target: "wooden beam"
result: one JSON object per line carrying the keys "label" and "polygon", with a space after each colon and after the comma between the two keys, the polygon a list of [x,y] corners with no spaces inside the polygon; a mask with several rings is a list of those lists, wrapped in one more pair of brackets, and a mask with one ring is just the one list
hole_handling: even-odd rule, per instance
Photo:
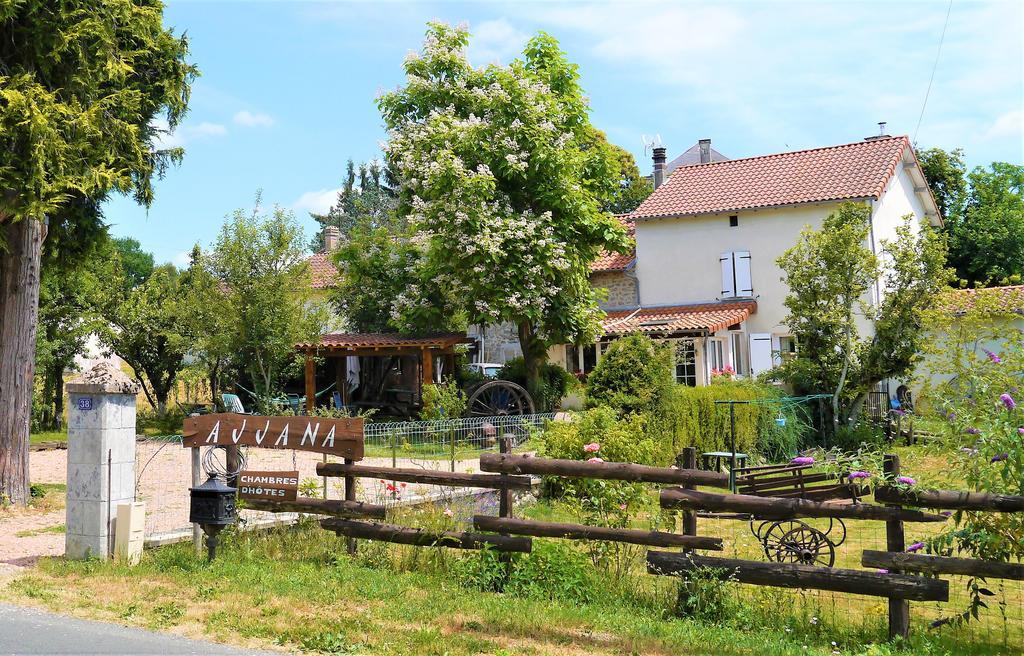
{"label": "wooden beam", "polygon": [[871,567],[934,574],[944,574],[974,576],[1001,579],[1024,580],[1024,564],[930,555],[901,552],[897,553],[884,551],[866,550],[862,553],[861,565]]}
{"label": "wooden beam", "polygon": [[633,544],[666,547],[675,546],[718,551],[723,549],[722,539],[715,537],[682,535],[673,533],[632,529],[622,529],[563,523],[545,522],[521,519],[476,515],[473,519],[474,528],[479,530],[521,535],[579,540],[601,540]]}
{"label": "wooden beam", "polygon": [[318,476],[339,477],[347,476],[380,479],[421,484],[455,487],[473,487],[494,489],[531,490],[533,482],[531,478],[524,476],[505,477],[485,474],[472,474],[457,472],[427,470],[415,468],[396,468],[381,466],[347,464],[341,463],[317,463],[316,470]]}
{"label": "wooden beam", "polygon": [[825,590],[862,595],[922,601],[949,601],[948,581],[924,577],[805,565],[712,557],[686,553],[647,551],[648,573],[664,575],[682,575],[697,569],[717,569],[716,576],[722,580],[732,580],[742,583],[776,587]]}
{"label": "wooden beam", "polygon": [[256,510],[271,512],[295,512],[343,517],[356,517],[378,519],[384,519],[386,515],[386,506],[353,501],[328,500],[312,498],[301,498],[293,502],[285,502],[265,500],[245,500],[246,507]]}
{"label": "wooden beam", "polygon": [[420,352],[422,368],[422,382],[424,385],[433,383],[434,368],[433,357],[433,352],[428,349],[422,349]]}
{"label": "wooden beam", "polygon": [[864,504],[844,504],[812,501],[800,499],[731,494],[718,494],[682,489],[666,489],[661,492],[660,502],[663,508],[749,513],[764,519],[784,519],[802,517],[823,517],[871,520],[896,520],[922,522],[945,522],[948,518],[942,515],[924,513],[919,511]]}
{"label": "wooden beam", "polygon": [[965,510],[1007,512],[1024,512],[1024,496],[1019,496],[948,490],[919,490],[897,488],[889,486],[882,486],[875,489],[874,496],[877,501],[904,505],[952,510]]}
{"label": "wooden beam", "polygon": [[482,471],[515,474],[543,475],[672,484],[687,484],[704,485],[727,488],[729,484],[728,474],[690,469],[678,469],[613,462],[594,462],[560,459],[539,458],[526,454],[510,454],[482,453],[480,459],[480,467]]}
{"label": "wooden beam", "polygon": [[305,363],[305,399],[306,397],[305,407],[307,415],[311,414],[316,402],[315,393],[315,362],[312,354],[307,353]]}
{"label": "wooden beam", "polygon": [[416,546],[431,546],[464,549],[481,549],[487,547],[503,552],[519,552],[530,553],[533,544],[530,538],[463,532],[430,532],[420,529],[388,524],[381,524],[344,519],[325,519],[320,522],[322,527],[338,534],[353,538],[369,539]]}

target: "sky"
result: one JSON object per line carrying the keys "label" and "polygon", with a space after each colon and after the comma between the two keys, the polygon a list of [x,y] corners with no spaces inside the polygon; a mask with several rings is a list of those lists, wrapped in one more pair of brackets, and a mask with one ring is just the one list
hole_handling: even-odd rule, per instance
{"label": "sky", "polygon": [[376,96],[403,83],[402,59],[420,49],[427,20],[467,24],[472,34],[468,56],[475,66],[516,58],[531,35],[543,30],[557,38],[571,61],[577,63],[591,106],[591,122],[636,157],[643,173],[652,168],[643,144],[659,137],[671,159],[702,138],[712,138],[713,148],[732,158],[852,142],[878,133],[878,121],[887,121],[887,134],[908,134],[919,147],[963,148],[970,167],[1002,161],[1024,164],[1024,3],[945,0],[905,2],[515,2],[214,2],[169,0],[164,23],[189,37],[192,60],[203,73],[193,86],[189,113],[166,142],[186,148],[184,162],[156,184],[156,199],[148,209],[116,196],[103,208],[114,235],[135,237],[160,260],[186,267],[191,246],[212,244],[226,215],[239,208],[252,208],[258,192],[265,207],[275,204],[292,211],[311,235],[316,225],[308,214],[331,206],[349,157],[358,162],[379,157],[383,131]]}

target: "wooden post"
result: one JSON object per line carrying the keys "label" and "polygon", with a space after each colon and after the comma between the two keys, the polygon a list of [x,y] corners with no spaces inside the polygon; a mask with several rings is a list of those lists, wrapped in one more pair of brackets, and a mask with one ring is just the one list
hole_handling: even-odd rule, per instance
{"label": "wooden post", "polygon": [[[504,518],[513,518],[513,503],[512,492],[507,485],[499,488],[499,517]],[[512,560],[510,553],[504,552],[499,554],[499,559],[504,565],[504,582],[508,581],[511,575]],[[509,438],[503,435],[498,438],[498,444],[500,453],[506,454],[511,452],[511,446]],[[509,474],[499,474],[504,481],[509,478]],[[501,535],[507,535],[507,533],[501,533]]]}
{"label": "wooden post", "polygon": [[305,394],[306,398],[305,409],[307,415],[311,415],[316,402],[315,393],[315,362],[311,353],[307,353],[305,363]]}
{"label": "wooden post", "polygon": [[[356,479],[352,476],[344,476],[345,498],[346,501],[356,501]],[[356,539],[349,537],[346,541],[348,553],[355,556],[357,549]],[[348,458],[344,459],[344,464],[353,464],[354,461]]]}
{"label": "wooden post", "polygon": [[428,349],[421,349],[422,375],[422,384],[433,384],[433,352]]}
{"label": "wooden post", "polygon": [[224,446],[225,450],[225,464],[228,474],[226,478],[227,485],[231,487],[238,487],[238,473],[241,468],[241,464],[239,447],[235,445]]}
{"label": "wooden post", "polygon": [[[909,634],[909,601],[905,599],[890,598],[888,602],[889,635],[890,639],[897,637],[907,638]],[[906,548],[903,522],[897,518],[886,522],[886,532],[887,552],[904,552]],[[883,470],[889,480],[893,480],[900,475],[900,461],[898,455],[889,454],[884,456]]]}
{"label": "wooden post", "polygon": [[[677,597],[677,615],[687,615],[691,593],[690,585],[685,581],[680,581]],[[697,536],[697,515],[695,510],[683,510],[682,515],[682,531],[685,536]],[[696,469],[697,454],[696,447],[685,447],[679,460],[679,466],[683,469]],[[695,489],[695,485],[685,485],[686,489]],[[734,485],[733,474],[730,474],[730,484]],[[689,549],[683,548],[682,552],[689,552]]]}
{"label": "wooden post", "polygon": [[[191,478],[193,487],[198,487],[202,482],[201,454],[199,447],[193,447],[190,449],[191,455]],[[203,533],[199,523],[193,523],[192,528],[192,538],[195,551],[197,556],[201,556],[203,552]]]}
{"label": "wooden post", "polygon": [[336,387],[339,393],[342,406],[349,406],[347,375],[348,374],[347,365],[347,356],[343,355],[336,359]]}

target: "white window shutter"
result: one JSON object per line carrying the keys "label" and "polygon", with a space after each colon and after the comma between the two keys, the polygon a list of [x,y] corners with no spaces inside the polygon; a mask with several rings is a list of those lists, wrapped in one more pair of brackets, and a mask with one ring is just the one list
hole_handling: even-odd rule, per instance
{"label": "white window shutter", "polygon": [[734,261],[734,253],[731,252],[721,253],[720,260],[722,279],[722,285],[721,290],[722,298],[731,298],[736,296]]}
{"label": "white window shutter", "polygon": [[772,345],[772,335],[768,333],[751,333],[750,340],[749,358],[752,375],[756,375],[762,372],[773,368]]}
{"label": "white window shutter", "polygon": [[749,251],[737,251],[733,253],[734,257],[735,283],[735,295],[742,297],[753,297],[753,291],[751,273],[751,256]]}

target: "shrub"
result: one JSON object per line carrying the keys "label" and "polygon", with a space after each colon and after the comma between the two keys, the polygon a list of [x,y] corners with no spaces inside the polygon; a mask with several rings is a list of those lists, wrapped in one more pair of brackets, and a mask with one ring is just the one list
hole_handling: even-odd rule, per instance
{"label": "shrub", "polygon": [[634,334],[619,339],[612,343],[595,368],[588,376],[586,388],[588,407],[608,406],[623,414],[661,411],[675,384],[672,377],[673,355],[668,345],[656,343],[645,335]]}
{"label": "shrub", "polygon": [[[562,367],[552,363],[544,363],[540,369],[540,379],[536,389],[531,392],[537,412],[549,412],[557,408],[562,398],[578,383],[572,375]],[[516,383],[527,388],[525,361],[522,357],[517,357],[505,362],[498,374],[498,378]]]}
{"label": "shrub", "polygon": [[557,599],[581,603],[591,602],[602,587],[588,558],[570,545],[559,541],[534,539],[532,553],[514,555],[510,565],[503,562],[498,552],[488,549],[457,559],[453,567],[456,578],[463,587],[488,591],[500,591],[520,597],[540,599]]}
{"label": "shrub", "polygon": [[422,391],[423,406],[420,417],[425,420],[449,419],[462,417],[466,410],[467,404],[467,398],[454,380],[439,384],[424,384]]}
{"label": "shrub", "polygon": [[[551,422],[541,437],[541,455],[553,458],[583,460],[596,456],[608,461],[667,466],[672,463],[675,455],[670,446],[660,444],[655,434],[648,430],[648,418],[644,415],[630,415],[621,419],[611,407],[599,407],[575,414],[571,422]],[[589,453],[584,450],[585,445],[596,443],[600,445],[599,453]]]}

